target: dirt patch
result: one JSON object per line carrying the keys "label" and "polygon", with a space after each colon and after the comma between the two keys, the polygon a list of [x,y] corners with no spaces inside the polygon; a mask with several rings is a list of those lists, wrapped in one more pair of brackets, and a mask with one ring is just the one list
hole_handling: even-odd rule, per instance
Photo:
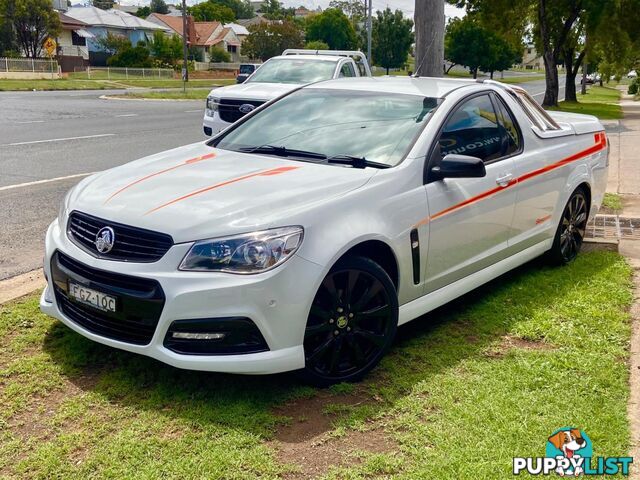
{"label": "dirt patch", "polygon": [[374,398],[357,393],[350,395],[332,395],[328,393],[322,393],[314,397],[296,400],[275,410],[276,414],[291,418],[291,422],[279,428],[270,446],[276,450],[279,462],[291,465],[296,469],[285,477],[289,479],[307,479],[322,476],[333,466],[344,466],[359,461],[355,455],[360,452],[373,453],[382,453],[397,450],[398,446],[380,426],[372,423],[363,431],[349,431],[339,436],[332,435],[333,423],[339,414],[335,412],[362,404],[377,402]]}
{"label": "dirt patch", "polygon": [[513,349],[536,350],[550,350],[554,348],[554,346],[548,343],[541,341],[528,340],[507,334],[503,336],[499,344],[490,348],[485,354],[487,356],[491,358],[501,358]]}

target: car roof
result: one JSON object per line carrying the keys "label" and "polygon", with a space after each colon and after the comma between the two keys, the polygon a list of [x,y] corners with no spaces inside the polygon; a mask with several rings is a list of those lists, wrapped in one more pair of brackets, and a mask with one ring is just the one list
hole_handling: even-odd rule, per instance
{"label": "car roof", "polygon": [[270,59],[277,59],[300,60],[309,60],[326,61],[335,62],[341,59],[349,58],[349,57],[334,55],[325,55],[303,54],[296,54],[294,55],[282,55],[273,57]]}
{"label": "car roof", "polygon": [[477,81],[470,79],[454,79],[430,77],[388,76],[380,77],[365,77],[343,78],[314,83],[303,88],[368,91],[375,92],[410,94],[436,98],[441,98],[445,96],[450,92],[458,88],[468,86],[477,86],[481,85]]}

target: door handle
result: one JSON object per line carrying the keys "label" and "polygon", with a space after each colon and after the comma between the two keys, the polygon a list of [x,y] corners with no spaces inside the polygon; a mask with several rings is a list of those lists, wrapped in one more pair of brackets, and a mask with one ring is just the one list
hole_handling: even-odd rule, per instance
{"label": "door handle", "polygon": [[512,173],[508,173],[500,176],[496,178],[496,183],[500,186],[504,187],[508,186],[513,177]]}

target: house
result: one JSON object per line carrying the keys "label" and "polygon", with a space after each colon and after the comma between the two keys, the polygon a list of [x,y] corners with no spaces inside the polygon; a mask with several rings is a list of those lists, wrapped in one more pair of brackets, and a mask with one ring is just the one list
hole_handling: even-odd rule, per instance
{"label": "house", "polygon": [[534,44],[529,43],[525,47],[523,52],[522,61],[518,66],[521,68],[530,69],[544,69],[544,62],[541,56],[537,52]]}
{"label": "house", "polygon": [[225,28],[231,28],[242,44],[244,40],[249,34],[250,33],[246,27],[237,23],[229,23],[224,25]]}
{"label": "house", "polygon": [[[210,62],[210,48],[216,46],[221,48],[229,53],[234,61],[239,60],[241,44],[241,40],[231,27],[224,26],[219,22],[195,22],[192,16],[187,16],[187,37],[191,52],[196,51],[197,61]],[[147,17],[147,21],[166,28],[170,30],[169,34],[176,34],[183,37],[183,22],[182,17],[178,17],[155,13],[153,13]]]}
{"label": "house", "polygon": [[315,12],[312,11],[303,6],[299,6],[301,7],[296,8],[294,12],[295,19],[296,18],[305,18],[315,13]]}
{"label": "house", "polygon": [[71,7],[65,15],[88,25],[85,30],[91,33],[94,37],[86,39],[91,65],[104,65],[108,56],[99,43],[99,39],[104,37],[109,33],[122,36],[128,38],[133,46],[140,42],[152,42],[154,32],[158,31],[167,32],[167,28],[147,21],[120,10],[103,10],[90,6],[83,7]]}
{"label": "house", "polygon": [[250,19],[238,19],[237,22],[240,25],[246,28],[256,25],[273,23],[274,21],[270,20],[266,18],[261,14],[257,14],[256,16]]}
{"label": "house", "polygon": [[89,63],[89,53],[87,45],[87,40],[95,37],[88,29],[89,25],[84,22],[70,17],[63,13],[58,12],[61,27],[61,31],[56,39],[57,46],[56,57],[60,65],[63,72],[73,72],[76,67],[86,67]]}

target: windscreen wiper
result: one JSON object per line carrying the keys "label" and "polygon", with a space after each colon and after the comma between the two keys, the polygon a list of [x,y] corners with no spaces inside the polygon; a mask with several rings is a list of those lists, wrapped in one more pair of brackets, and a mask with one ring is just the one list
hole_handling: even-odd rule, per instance
{"label": "windscreen wiper", "polygon": [[389,168],[392,166],[387,164],[368,160],[364,157],[360,157],[349,155],[336,155],[325,159],[327,163],[340,164],[349,165],[355,168],[363,168],[369,167],[383,169]]}
{"label": "windscreen wiper", "polygon": [[326,155],[314,152],[302,150],[292,149],[283,146],[265,145],[255,147],[248,147],[240,148],[239,151],[246,153],[251,153],[271,155],[282,157],[296,157],[322,160],[326,159]]}

